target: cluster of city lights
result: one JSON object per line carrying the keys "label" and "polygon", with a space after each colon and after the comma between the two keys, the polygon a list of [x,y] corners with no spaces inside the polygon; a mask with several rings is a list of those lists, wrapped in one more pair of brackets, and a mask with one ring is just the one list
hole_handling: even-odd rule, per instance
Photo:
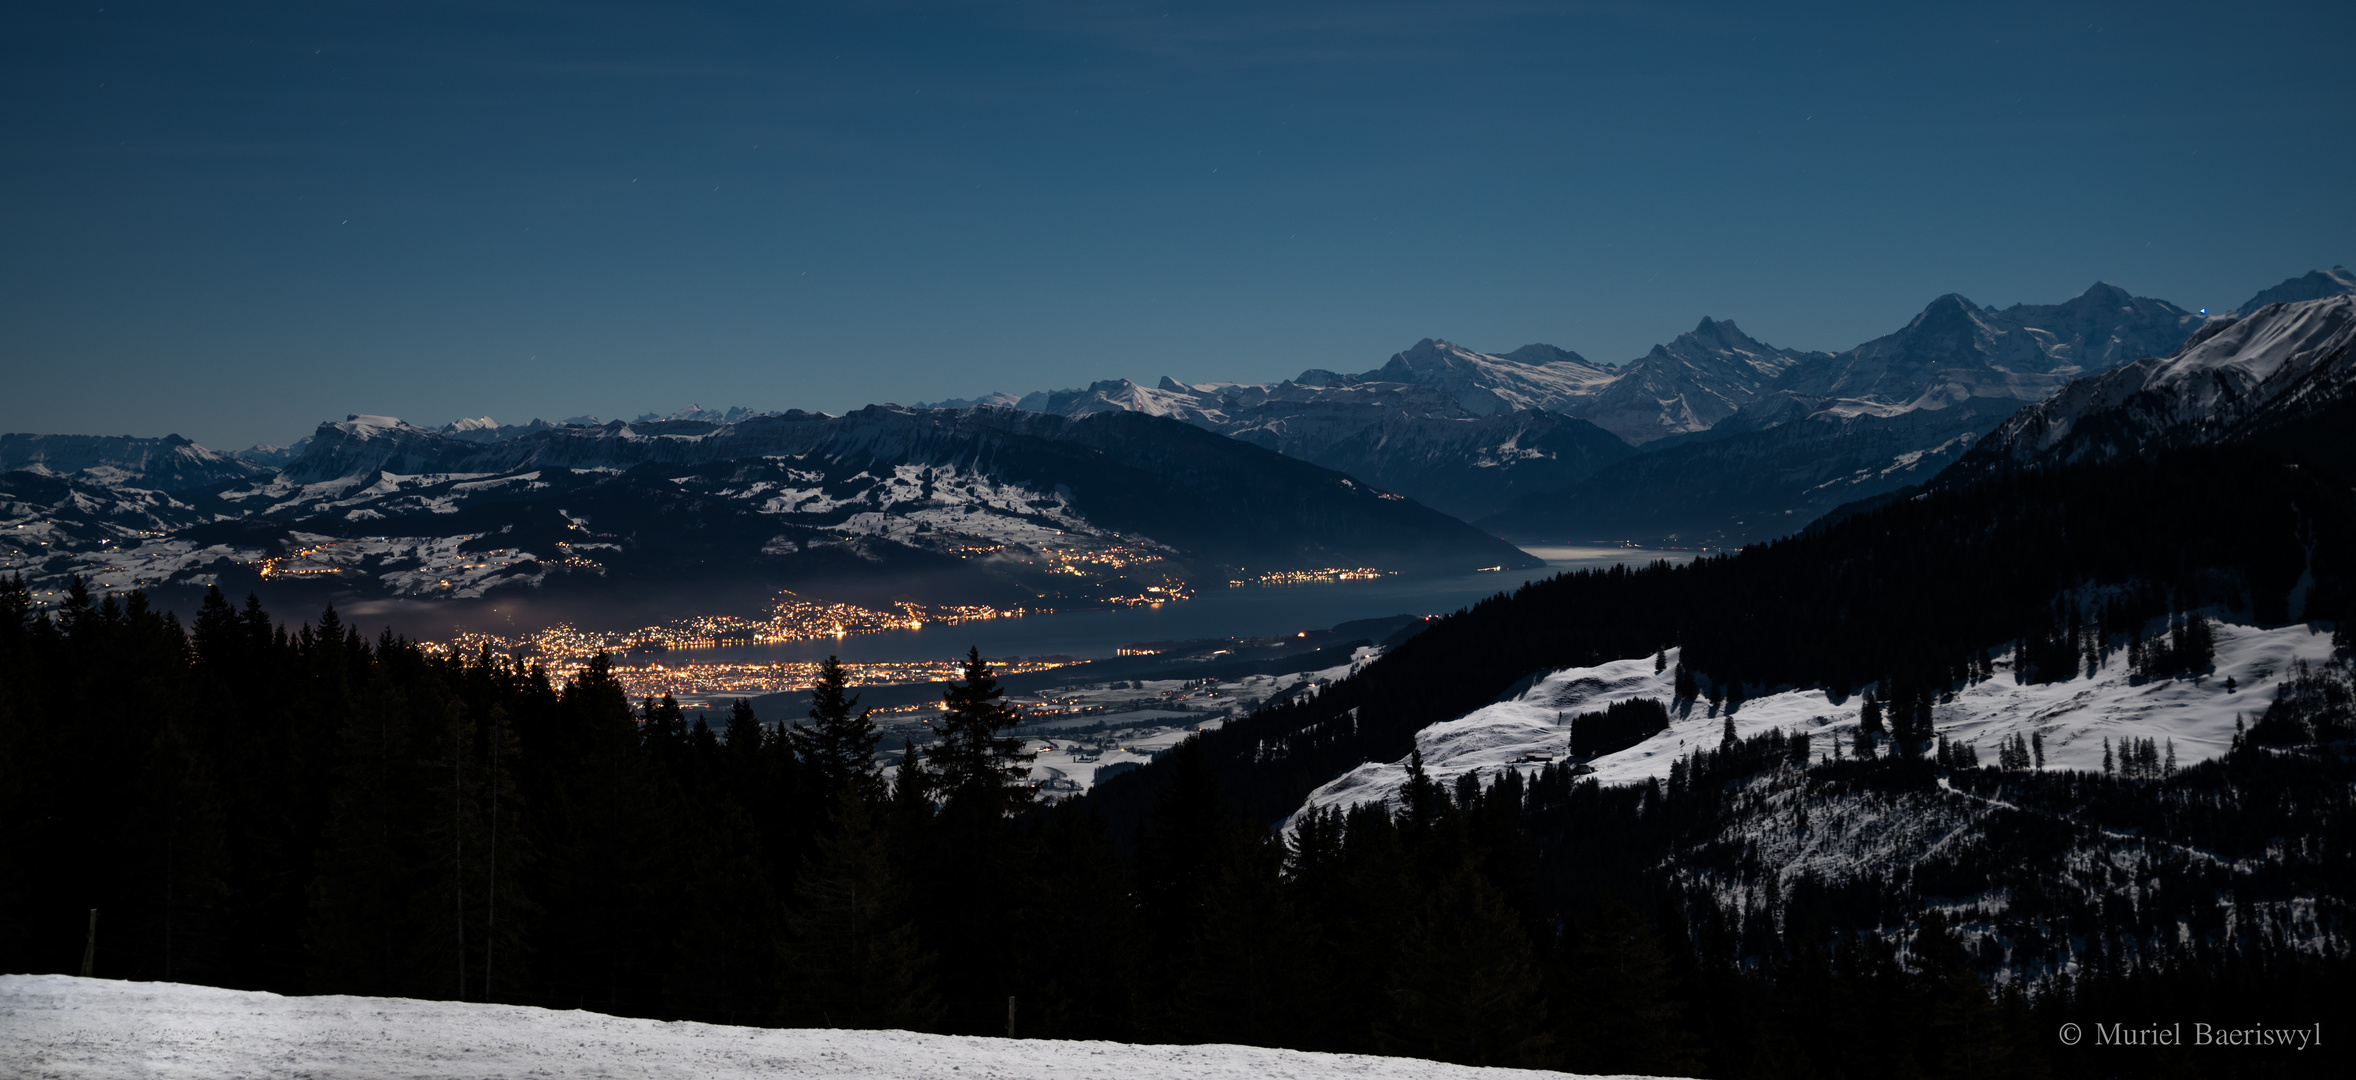
{"label": "cluster of city lights", "polygon": [[[1050,610],[970,605],[925,605],[903,602],[887,612],[850,604],[805,600],[785,591],[762,620],[729,615],[689,617],[631,630],[589,630],[565,624],[513,636],[466,631],[447,641],[426,643],[429,653],[477,655],[483,652],[539,663],[561,678],[577,671],[601,652],[625,661],[633,656],[720,647],[785,643],[1023,616]],[[712,677],[730,681],[726,690],[793,689],[794,685],[769,686],[764,680],[807,683],[807,676],[771,672],[794,667],[790,664],[686,664],[675,669],[713,672]]]}
{"label": "cluster of city lights", "polygon": [[1330,568],[1279,571],[1263,573],[1251,578],[1230,579],[1228,583],[1231,588],[1257,585],[1261,586],[1361,580],[1376,580],[1397,575],[1398,571],[1389,571],[1370,567],[1348,568]]}
{"label": "cluster of city lights", "polygon": [[[631,697],[775,693],[806,689],[815,684],[821,664],[816,660],[736,663],[656,663],[616,665],[611,672]],[[963,678],[964,659],[940,659],[932,660],[842,663],[852,686],[947,682]],[[996,676],[1049,670],[1076,662],[1062,659],[992,663],[991,670]],[[880,712],[915,712],[930,706],[918,705],[876,710]],[[560,679],[578,672],[577,667],[561,672],[552,669],[551,676]]]}

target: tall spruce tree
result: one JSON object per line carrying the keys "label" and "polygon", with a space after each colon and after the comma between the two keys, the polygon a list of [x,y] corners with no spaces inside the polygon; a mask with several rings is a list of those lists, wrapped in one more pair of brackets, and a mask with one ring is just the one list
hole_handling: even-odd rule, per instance
{"label": "tall spruce tree", "polygon": [[969,650],[961,683],[952,683],[944,693],[944,712],[936,724],[938,742],[924,750],[937,792],[946,808],[989,818],[1002,817],[1030,806],[1036,794],[1028,782],[1029,764],[1035,755],[1023,751],[1024,740],[999,734],[1019,723],[1019,715],[1004,703],[1004,693],[989,666],[975,648]]}
{"label": "tall spruce tree", "polygon": [[880,737],[867,709],[858,708],[858,698],[848,693],[848,673],[834,655],[827,658],[813,687],[808,724],[794,723],[789,739],[816,791],[824,798],[832,798],[846,786],[858,786],[870,798],[881,794],[875,778],[874,751]]}

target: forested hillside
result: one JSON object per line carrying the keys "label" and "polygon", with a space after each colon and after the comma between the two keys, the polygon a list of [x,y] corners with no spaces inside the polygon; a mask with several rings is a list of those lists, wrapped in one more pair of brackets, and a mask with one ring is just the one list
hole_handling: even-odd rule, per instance
{"label": "forested hillside", "polygon": [[[1820,685],[1842,695],[1878,682],[1883,698],[1934,691],[1979,669],[1983,655],[2025,643],[2033,654],[2090,632],[2117,649],[2150,620],[2217,604],[2261,623],[2338,618],[2356,578],[2356,504],[2344,483],[2265,452],[2204,448],[2142,461],[2016,475],[1964,490],[1937,492],[1851,518],[1828,529],[1685,564],[1583,571],[1533,583],[1450,616],[1313,700],[1279,707],[1205,737],[1205,750],[1227,793],[1266,822],[1290,815],[1311,789],[1361,761],[1404,759],[1414,731],[1489,703],[1533,672],[1647,655],[1677,645],[1698,685],[1757,690]],[[1135,816],[1156,780],[1152,768],[1101,792],[1116,821]]]}

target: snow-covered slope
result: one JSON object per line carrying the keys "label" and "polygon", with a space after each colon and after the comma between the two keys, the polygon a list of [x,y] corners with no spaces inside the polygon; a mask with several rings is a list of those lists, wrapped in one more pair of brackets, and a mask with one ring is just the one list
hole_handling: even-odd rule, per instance
{"label": "snow-covered slope", "polygon": [[[2015,683],[2009,658],[1997,657],[1995,677],[1967,687],[1933,709],[1936,730],[1954,741],[1970,743],[1991,763],[1999,740],[2036,733],[2043,738],[2048,769],[2100,770],[2106,737],[2115,745],[2128,738],[2173,740],[2179,765],[2220,757],[2229,746],[2237,718],[2256,719],[2297,662],[2322,665],[2332,657],[2331,633],[2305,624],[2269,628],[2217,623],[2215,671],[2203,677],[2145,681],[2131,675],[2124,653],[2112,655],[2097,674],[2043,685]],[[1677,651],[1671,650],[1665,670],[1656,673],[1651,656],[1550,672],[1512,698],[1425,728],[1415,738],[1428,773],[1445,783],[1473,770],[1492,778],[1500,769],[1543,767],[1527,758],[1567,759],[1570,718],[1638,697],[1670,701]],[[1739,738],[1776,730],[1813,735],[1818,756],[1846,750],[1858,724],[1859,701],[1831,699],[1821,688],[1794,688],[1744,701],[1731,714]],[[1727,716],[1703,701],[1673,713],[1671,727],[1634,747],[1590,761],[1594,779],[1608,786],[1667,776],[1671,763],[1697,746],[1718,747]],[[1363,764],[1312,792],[1302,809],[1394,800],[1407,777],[1406,760]]]}
{"label": "snow-covered slope", "polygon": [[15,975],[0,977],[0,1075],[47,1078],[279,1078],[379,1080],[383,1078],[612,1077],[718,1080],[789,1077],[923,1080],[1235,1080],[1266,1077],[1448,1080],[1566,1075],[1524,1070],[1468,1067],[1413,1059],[1300,1052],[1225,1045],[1155,1045],[945,1036],[896,1031],[770,1029],[659,1021],[507,1005],[340,996],[296,997],[177,984]]}
{"label": "snow-covered slope", "polygon": [[2276,410],[2318,405],[2348,394],[2356,375],[2356,294],[2268,305],[2244,317],[2213,319],[2174,353],[2073,382],[2052,397],[2025,408],[1995,429],[1941,483],[1959,482],[2005,468],[2102,460],[2145,453],[2169,446],[2232,440],[2237,429]]}

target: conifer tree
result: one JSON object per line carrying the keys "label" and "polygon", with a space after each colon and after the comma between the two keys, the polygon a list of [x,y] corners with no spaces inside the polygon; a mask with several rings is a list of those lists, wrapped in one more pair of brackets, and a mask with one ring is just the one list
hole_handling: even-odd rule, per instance
{"label": "conifer tree", "polygon": [[667,766],[675,764],[688,746],[688,728],[683,711],[672,695],[666,693],[659,700],[652,697],[645,698],[641,712],[643,741],[652,759]]}
{"label": "conifer tree", "polygon": [[952,683],[944,693],[944,712],[937,722],[938,742],[924,751],[944,806],[958,807],[987,818],[1001,817],[1031,805],[1036,794],[1027,781],[1032,754],[1023,751],[1024,740],[998,734],[1019,722],[1019,716],[1003,702],[1004,693],[988,665],[975,648],[969,650],[961,683]]}
{"label": "conifer tree", "polygon": [[[870,718],[870,710],[859,708],[857,698],[847,692],[848,674],[836,657],[830,656],[823,664],[813,688],[809,724],[795,723],[788,738],[816,788],[824,797],[839,792],[845,785],[856,784],[873,797],[874,751],[880,736]],[[944,717],[944,732],[950,722]]]}
{"label": "conifer tree", "polygon": [[801,874],[786,916],[782,959],[785,993],[777,1014],[783,1023],[810,1026],[928,1030],[940,1019],[941,1008],[934,985],[933,959],[920,948],[908,892],[893,863],[886,824],[867,788],[847,781],[838,790],[833,812]]}
{"label": "conifer tree", "polygon": [[1402,829],[1423,830],[1437,822],[1448,803],[1447,795],[1442,785],[1427,774],[1419,746],[1411,749],[1406,778],[1401,790],[1399,820]]}

